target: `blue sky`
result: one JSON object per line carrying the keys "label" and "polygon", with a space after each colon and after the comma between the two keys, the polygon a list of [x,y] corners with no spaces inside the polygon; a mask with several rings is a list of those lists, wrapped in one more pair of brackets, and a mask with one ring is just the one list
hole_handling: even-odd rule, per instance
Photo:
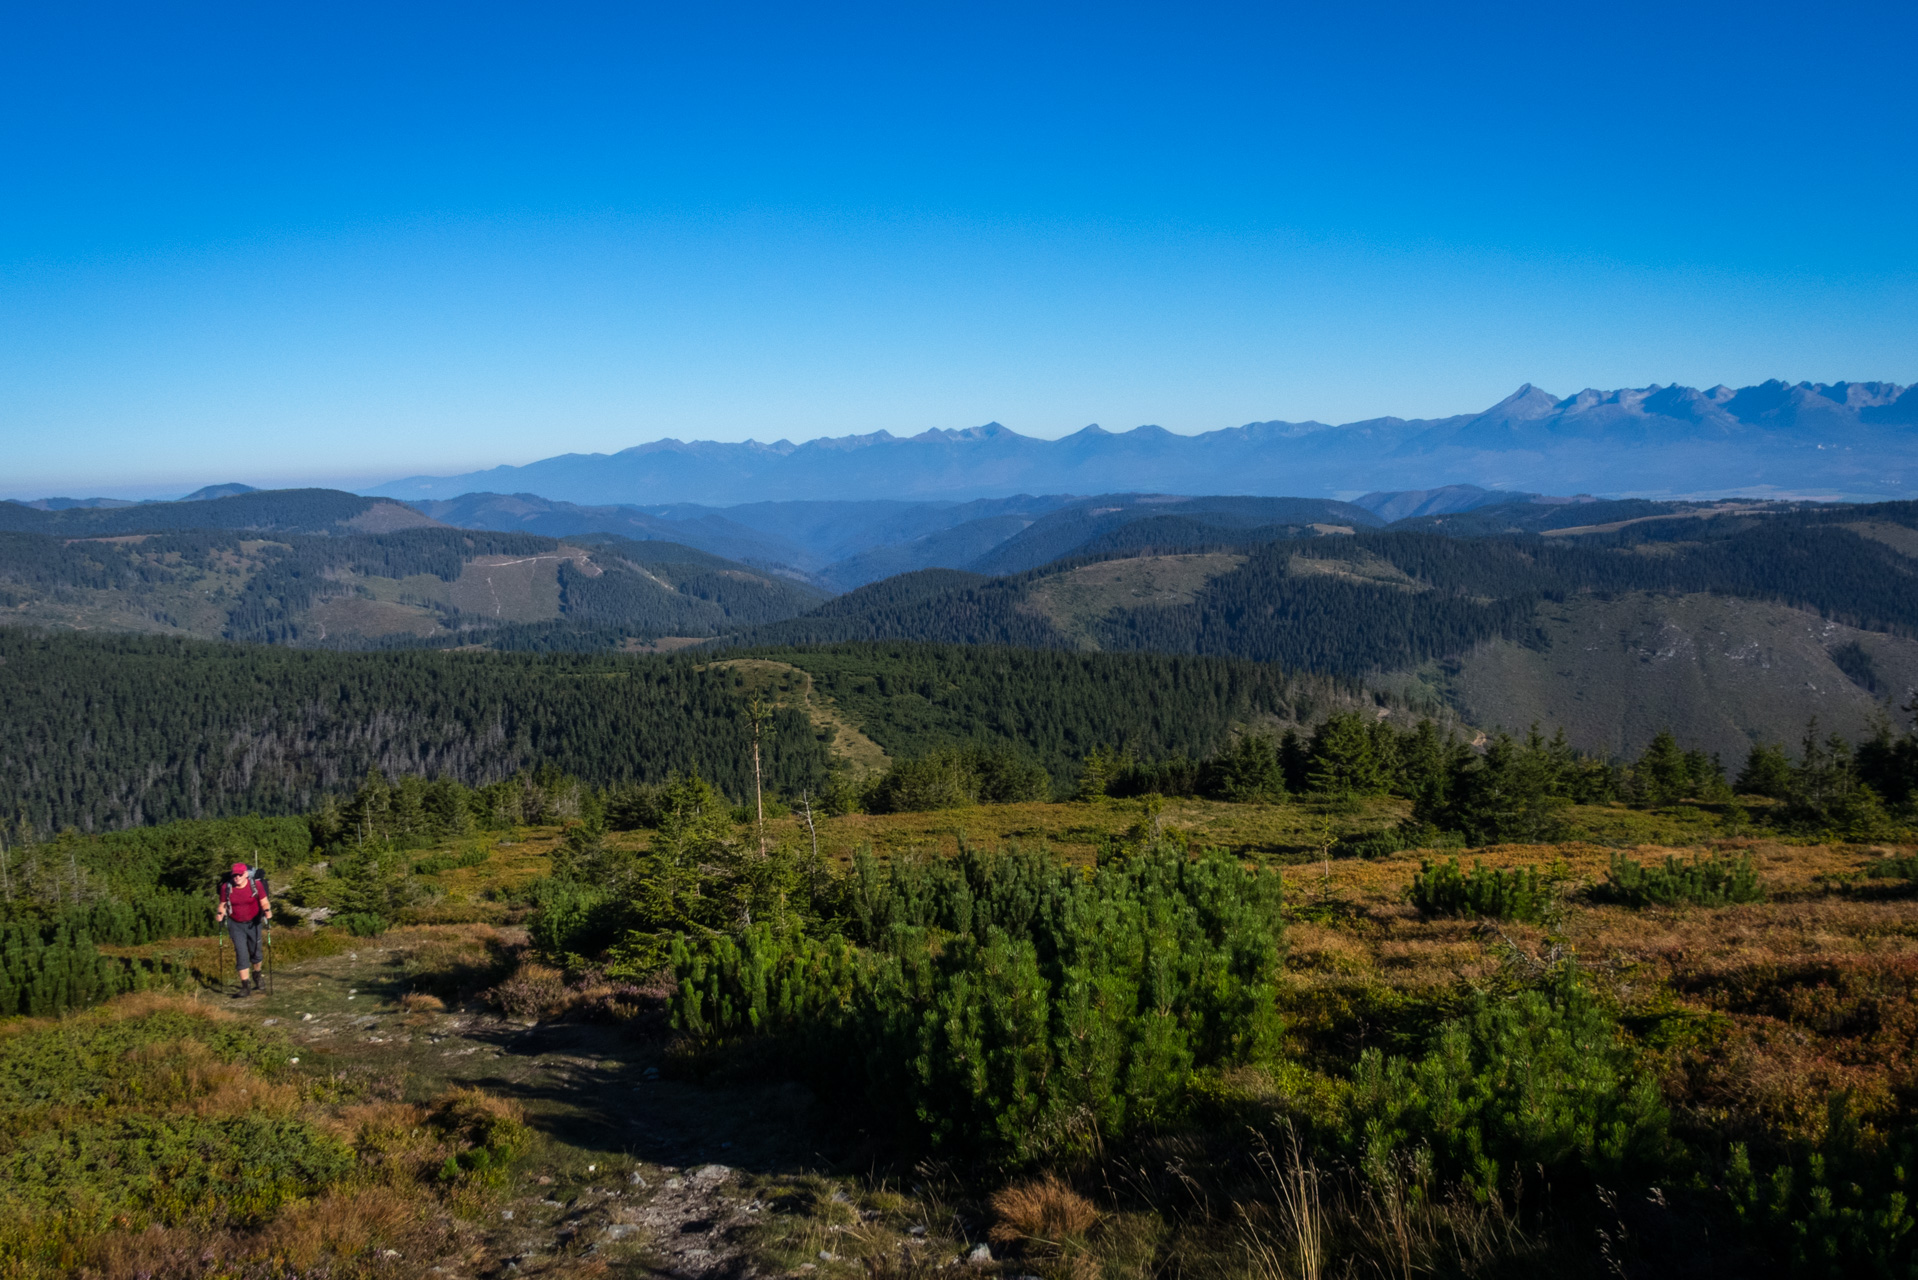
{"label": "blue sky", "polygon": [[1255,420],[1438,415],[1486,406],[1527,380],[1565,395],[1584,386],[1918,377],[1918,106],[1909,86],[1914,6],[780,6],[246,4],[13,8],[0,49],[0,494],[168,494],[211,481],[360,483],[678,438],[767,439],[1001,422],[1032,435],[1153,422],[1188,433]]}

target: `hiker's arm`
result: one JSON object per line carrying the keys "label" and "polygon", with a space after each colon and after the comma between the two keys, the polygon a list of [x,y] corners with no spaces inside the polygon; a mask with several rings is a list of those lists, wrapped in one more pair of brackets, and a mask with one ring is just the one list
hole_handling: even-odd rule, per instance
{"label": "hiker's arm", "polygon": [[271,903],[269,898],[266,894],[262,893],[259,899],[262,911],[265,918],[270,919],[273,913]]}

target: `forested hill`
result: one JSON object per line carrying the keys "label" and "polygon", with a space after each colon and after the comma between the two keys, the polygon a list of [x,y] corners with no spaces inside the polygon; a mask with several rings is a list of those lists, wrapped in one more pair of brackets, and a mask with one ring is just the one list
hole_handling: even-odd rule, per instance
{"label": "forested hill", "polygon": [[279,533],[379,533],[417,527],[437,527],[439,522],[399,502],[326,489],[250,491],[211,499],[146,503],[109,507],[69,507],[51,510],[12,501],[0,502],[0,530],[85,538],[186,530],[255,530]]}
{"label": "forested hill", "polygon": [[[1145,544],[1001,578],[934,570],[887,580],[845,595],[806,616],[748,632],[740,641],[818,643],[862,639],[946,641],[1206,653],[1278,662],[1301,669],[1360,674],[1400,667],[1497,637],[1520,639],[1531,633],[1535,605],[1584,593],[1710,593],[1784,603],[1857,628],[1918,635],[1918,502],[1738,519],[1646,520],[1590,535],[1461,537],[1397,530],[1299,538],[1288,528],[1234,532],[1173,518],[1139,528]],[[1903,550],[1886,530],[1903,529],[1914,541]]]}
{"label": "forested hill", "polygon": [[[1549,508],[1558,531],[1469,537],[1429,528],[1374,530],[1331,536],[1287,526],[1235,531],[1172,515],[1126,525],[1110,535],[1132,545],[1006,577],[930,572],[891,579],[847,594],[806,616],[743,632],[735,641],[748,644],[905,640],[1227,656],[1367,679],[1395,688],[1416,680],[1476,724],[1522,728],[1534,718],[1568,725],[1586,749],[1630,754],[1666,723],[1721,751],[1742,751],[1753,737],[1793,738],[1812,714],[1856,737],[1867,732],[1873,708],[1918,694],[1918,503],[1792,510],[1583,504],[1585,524],[1564,507]],[[1464,514],[1493,530],[1509,518],[1493,507]]]}
{"label": "forested hill", "polygon": [[[744,711],[749,692],[738,664],[687,656],[318,651],[149,637],[60,634],[0,628],[0,812],[42,834],[71,825],[95,831],[187,817],[297,813],[357,784],[367,771],[449,777],[476,786],[549,764],[599,786],[698,771],[738,800],[750,794],[751,758]],[[1069,786],[1086,754],[1098,745],[1126,747],[1149,759],[1180,751],[1197,759],[1222,747],[1236,725],[1314,722],[1333,710],[1394,703],[1332,678],[1290,676],[1270,666],[1208,659],[923,646],[863,646],[753,652],[754,670],[797,670],[811,676],[817,700],[776,695],[766,762],[767,785],[778,794],[818,793],[843,760],[828,709],[896,757],[965,742],[1005,746],[1044,766],[1058,786]]]}
{"label": "forested hill", "polygon": [[[818,589],[675,544],[599,536],[570,543],[524,534],[475,532],[434,526],[377,533],[320,535],[204,529],[82,537],[0,531],[0,621],[47,626],[160,632],[247,641],[357,647],[402,643],[448,645],[509,641],[521,647],[613,647],[627,637],[708,637],[799,614],[824,598]],[[34,511],[33,515],[121,515],[123,511]],[[191,506],[221,506],[261,495],[245,495]]]}

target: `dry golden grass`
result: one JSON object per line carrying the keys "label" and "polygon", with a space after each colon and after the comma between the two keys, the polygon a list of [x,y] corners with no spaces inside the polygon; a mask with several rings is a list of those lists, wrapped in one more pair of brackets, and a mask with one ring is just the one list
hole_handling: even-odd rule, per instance
{"label": "dry golden grass", "polygon": [[400,1000],[401,1008],[409,1013],[443,1013],[446,1007],[444,1001],[435,995],[417,992],[411,992],[402,996]]}
{"label": "dry golden grass", "polygon": [[561,970],[531,961],[522,961],[512,974],[487,993],[494,1004],[512,1017],[529,1020],[543,1020],[564,1014],[574,1001],[574,993],[568,990]]}
{"label": "dry golden grass", "polygon": [[227,1117],[250,1113],[291,1115],[300,1108],[303,1093],[296,1083],[267,1081],[245,1065],[220,1061],[205,1044],[192,1040],[178,1040],[139,1048],[127,1056],[138,1068],[139,1095],[114,1100],[122,1105],[136,1104],[143,1110],[183,1111],[202,1117]]}
{"label": "dry golden grass", "polygon": [[441,905],[449,907],[506,900],[530,882],[550,873],[552,854],[562,840],[562,827],[520,828],[510,833],[451,839],[433,851],[458,853],[473,848],[485,848],[489,854],[485,861],[469,867],[450,868],[432,877],[430,881],[446,892]]}
{"label": "dry golden grass", "polygon": [[343,1277],[368,1275],[399,1276],[424,1274],[455,1249],[458,1226],[425,1210],[421,1204],[375,1188],[334,1191],[288,1211],[266,1227],[246,1232],[212,1232],[192,1227],[153,1227],[140,1231],[115,1230],[88,1241],[71,1273],[79,1280],[140,1280],[144,1278],[319,1273]]}
{"label": "dry golden grass", "polygon": [[[144,1018],[158,1012],[169,1012],[203,1020],[210,1023],[235,1021],[234,1015],[215,1005],[206,1004],[176,992],[156,989],[124,995],[85,1011],[86,1017],[115,1021]],[[60,1026],[64,1020],[63,1016],[41,1017],[19,1016],[0,1020],[0,1037],[16,1036]]]}
{"label": "dry golden grass", "polygon": [[1042,1178],[1006,1187],[991,1195],[989,1203],[998,1220],[989,1231],[989,1239],[996,1244],[1033,1243],[1056,1245],[1066,1240],[1082,1238],[1098,1220],[1099,1214],[1094,1205],[1053,1174],[1047,1174]]}
{"label": "dry golden grass", "polygon": [[[816,818],[821,853],[844,863],[862,846],[881,856],[951,854],[962,837],[977,847],[995,849],[1011,844],[1049,848],[1073,864],[1092,862],[1103,841],[1124,837],[1143,817],[1143,804],[1136,800],[1102,800],[1091,802],[979,805],[939,811],[882,815],[858,814]],[[1333,836],[1350,829],[1385,827],[1405,816],[1410,808],[1402,801],[1382,797],[1361,802],[1352,813],[1329,818],[1307,805],[1234,804],[1194,798],[1166,799],[1159,819],[1166,829],[1183,834],[1197,845],[1222,847],[1259,864],[1316,849],[1329,825]],[[801,818],[794,816],[767,821],[770,836],[804,845],[811,839]]]}
{"label": "dry golden grass", "polygon": [[[123,1114],[225,1121],[228,1117],[270,1115],[323,1132],[352,1150],[352,1169],[310,1199],[281,1204],[264,1225],[242,1217],[229,1224],[222,1208],[208,1220],[208,1204],[156,1214],[134,1202],[111,1218],[86,1204],[22,1214],[15,1204],[0,1229],[0,1277],[219,1277],[312,1274],[340,1277],[425,1275],[449,1265],[468,1271],[484,1262],[479,1237],[456,1210],[479,1203],[532,1138],[519,1103],[472,1088],[449,1089],[430,1102],[340,1100],[340,1077],[322,1080],[221,1059],[212,1046],[168,1023],[170,1038],[141,1042],[118,1057],[102,1091],[71,1107],[37,1108],[0,1119],[38,1132]],[[252,1022],[176,994],[146,991],[62,1019],[16,1019],[4,1025],[4,1035],[66,1034],[77,1020],[121,1021],[163,1014],[213,1028]]]}

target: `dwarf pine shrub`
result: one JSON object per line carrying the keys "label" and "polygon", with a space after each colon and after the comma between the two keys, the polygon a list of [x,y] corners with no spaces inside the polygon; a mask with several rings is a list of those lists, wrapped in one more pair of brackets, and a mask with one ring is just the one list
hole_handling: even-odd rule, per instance
{"label": "dwarf pine shrub", "polygon": [[15,1014],[49,1016],[83,1008],[115,996],[170,981],[170,966],[164,962],[110,957],[98,952],[93,936],[64,918],[49,925],[31,921],[0,925],[0,1017]]}
{"label": "dwarf pine shrub", "polygon": [[713,939],[674,944],[674,1026],[709,1041],[772,1035],[783,1040],[782,1057],[830,1092],[856,1089],[905,1136],[944,1150],[1018,1159],[1104,1134],[1112,1136],[1176,1110],[1194,1071],[1252,1059],[1276,1045],[1273,983],[1280,939],[1278,876],[1246,870],[1220,853],[1190,862],[1175,849],[1156,847],[1086,873],[1041,854],[975,855],[938,863],[898,863],[884,873],[867,859],[855,870],[848,934],[821,939],[768,925]]}
{"label": "dwarf pine shrub", "polygon": [[1469,1015],[1444,1024],[1426,1055],[1414,1060],[1366,1049],[1354,1074],[1354,1152],[1372,1176],[1385,1177],[1397,1158],[1428,1151],[1440,1176],[1459,1179],[1481,1196],[1497,1190],[1515,1167],[1602,1177],[1661,1159],[1667,1148],[1669,1118],[1655,1079],[1642,1066],[1615,1019],[1578,986],[1568,985],[1555,992],[1526,991],[1505,999],[1483,998]]}
{"label": "dwarf pine shrub", "polygon": [[1745,1143],[1733,1143],[1720,1185],[1731,1204],[1739,1229],[1761,1242],[1797,1274],[1822,1277],[1907,1276],[1918,1272],[1918,1216],[1913,1213],[1911,1171],[1918,1166],[1918,1128],[1908,1120],[1890,1133],[1870,1133],[1856,1119],[1849,1095],[1842,1092],[1830,1098],[1828,1126],[1821,1141],[1769,1161],[1754,1161]]}
{"label": "dwarf pine shrub", "polygon": [[1865,877],[1872,879],[1901,879],[1918,884],[1918,856],[1876,858],[1866,865],[1864,872]]}
{"label": "dwarf pine shrub", "polygon": [[[137,1228],[149,1222],[239,1226],[268,1218],[284,1203],[310,1195],[352,1173],[355,1161],[347,1146],[304,1119],[270,1110],[208,1115],[204,1093],[223,1080],[277,1076],[287,1053],[285,1042],[246,1025],[209,1019],[194,1009],[163,1006],[133,1017],[107,1010],[24,1030],[0,1043],[0,1236],[20,1233],[22,1224],[37,1217],[56,1222],[59,1230],[102,1229],[117,1220]],[[209,1069],[223,1064],[240,1077]]]}
{"label": "dwarf pine shrub", "polygon": [[1508,871],[1489,870],[1477,863],[1469,875],[1462,872],[1457,857],[1440,864],[1424,861],[1410,888],[1411,901],[1424,914],[1532,921],[1540,917],[1548,899],[1537,869],[1519,868]]}
{"label": "dwarf pine shrub", "polygon": [[1669,854],[1662,865],[1643,865],[1623,853],[1614,854],[1601,897],[1635,907],[1654,905],[1671,907],[1692,905],[1712,907],[1762,901],[1766,892],[1748,854],[1735,859],[1723,855],[1695,856],[1687,862]]}
{"label": "dwarf pine shrub", "polygon": [[412,870],[415,875],[435,875],[449,870],[462,869],[480,865],[489,860],[492,851],[482,846],[467,849],[458,853],[437,854],[414,862]]}

